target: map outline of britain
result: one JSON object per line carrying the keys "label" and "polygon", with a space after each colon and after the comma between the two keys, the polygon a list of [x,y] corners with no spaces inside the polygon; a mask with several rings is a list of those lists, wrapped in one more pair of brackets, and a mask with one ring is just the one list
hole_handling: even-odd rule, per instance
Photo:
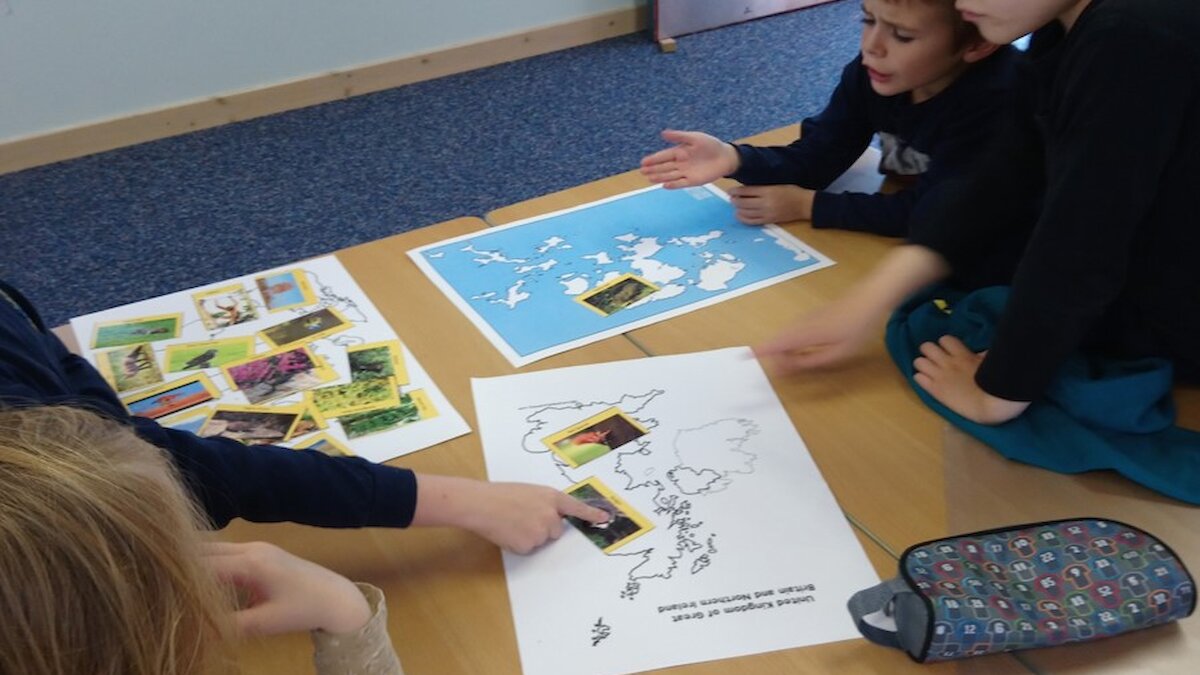
{"label": "map outline of britain", "polygon": [[621,478],[625,484],[609,484],[610,488],[628,493],[647,489],[654,507],[649,517],[660,531],[657,542],[648,546],[636,540],[627,545],[629,549],[607,554],[609,558],[623,560],[629,565],[619,597],[632,600],[647,581],[673,579],[682,565],[688,574],[697,575],[715,562],[717,533],[705,528],[705,520],[694,513],[694,500],[729,488],[738,475],[753,475],[758,455],[745,448],[761,431],[756,421],[739,417],[719,418],[696,426],[664,431],[658,417],[653,414],[654,403],[668,394],[662,389],[654,389],[640,394],[623,394],[618,400],[562,401],[520,407],[527,427],[520,444],[523,452],[543,456],[570,485],[594,474],[597,467],[590,462],[574,469],[547,448],[541,439],[601,411],[615,407],[636,420],[650,432],[593,461],[611,463],[611,472]]}

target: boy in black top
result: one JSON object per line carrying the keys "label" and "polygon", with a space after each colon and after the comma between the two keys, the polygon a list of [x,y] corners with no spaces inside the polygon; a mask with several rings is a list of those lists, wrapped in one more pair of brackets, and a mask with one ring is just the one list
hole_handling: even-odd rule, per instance
{"label": "boy in black top", "polygon": [[[739,220],[752,224],[810,219],[814,226],[865,231],[892,236],[907,235],[910,221],[930,188],[948,177],[959,175],[978,154],[993,130],[993,123],[1006,101],[1019,53],[1009,46],[999,48],[981,39],[972,25],[963,21],[949,0],[865,0],[861,54],[845,67],[841,80],[823,113],[803,121],[801,138],[786,147],[733,146],[699,132],[663,131],[663,139],[678,145],[642,159],[642,172],[652,181],[673,188],[700,185],[727,175],[745,184],[730,192]],[[878,132],[883,150],[879,171],[895,177],[908,187],[892,194],[829,193],[821,191],[855,162]]]}
{"label": "boy in black top", "polygon": [[1015,120],[973,175],[946,193],[913,232],[909,245],[898,247],[840,301],[803,320],[759,351],[797,369],[836,362],[865,341],[875,323],[912,292],[950,275],[969,286],[1011,282],[1011,294],[989,351],[975,355],[953,336],[923,345],[915,365],[917,383],[947,407],[977,423],[999,423],[1015,417],[1046,390],[1064,359],[1078,350],[1114,358],[1165,357],[1187,377],[1200,373],[1200,266],[1194,261],[1200,242],[1195,192],[1200,176],[1200,3],[1184,0],[959,0],[959,7],[988,40],[1005,41],[1037,28],[1031,48],[1032,71],[1020,84]]}

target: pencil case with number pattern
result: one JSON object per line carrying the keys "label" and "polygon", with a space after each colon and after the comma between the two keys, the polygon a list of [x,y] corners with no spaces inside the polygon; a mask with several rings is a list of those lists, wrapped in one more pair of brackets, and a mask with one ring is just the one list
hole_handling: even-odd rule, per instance
{"label": "pencil case with number pattern", "polygon": [[921,543],[906,549],[899,559],[899,576],[853,595],[848,607],[861,633],[870,641],[903,650],[920,663],[1095,640],[1188,617],[1196,606],[1195,583],[1181,559],[1166,544],[1141,529],[1111,519],[1085,518],[1034,523],[965,534]]}

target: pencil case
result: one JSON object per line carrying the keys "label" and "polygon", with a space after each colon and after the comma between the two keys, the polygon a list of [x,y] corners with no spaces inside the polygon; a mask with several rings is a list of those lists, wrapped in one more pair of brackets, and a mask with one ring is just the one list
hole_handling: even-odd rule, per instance
{"label": "pencil case", "polygon": [[861,633],[872,642],[904,650],[917,662],[931,662],[1099,639],[1184,618],[1193,613],[1196,603],[1195,583],[1184,564],[1169,546],[1139,528],[1113,520],[1087,518],[1025,524],[950,537],[917,544],[904,551],[899,560],[899,576],[853,595],[847,605]]}

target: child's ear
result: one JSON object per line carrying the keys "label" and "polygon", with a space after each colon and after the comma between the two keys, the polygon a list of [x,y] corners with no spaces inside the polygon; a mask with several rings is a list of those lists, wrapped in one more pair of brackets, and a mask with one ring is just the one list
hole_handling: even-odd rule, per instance
{"label": "child's ear", "polygon": [[983,40],[977,40],[967,45],[962,54],[962,60],[969,65],[981,61],[996,51],[1000,46]]}

